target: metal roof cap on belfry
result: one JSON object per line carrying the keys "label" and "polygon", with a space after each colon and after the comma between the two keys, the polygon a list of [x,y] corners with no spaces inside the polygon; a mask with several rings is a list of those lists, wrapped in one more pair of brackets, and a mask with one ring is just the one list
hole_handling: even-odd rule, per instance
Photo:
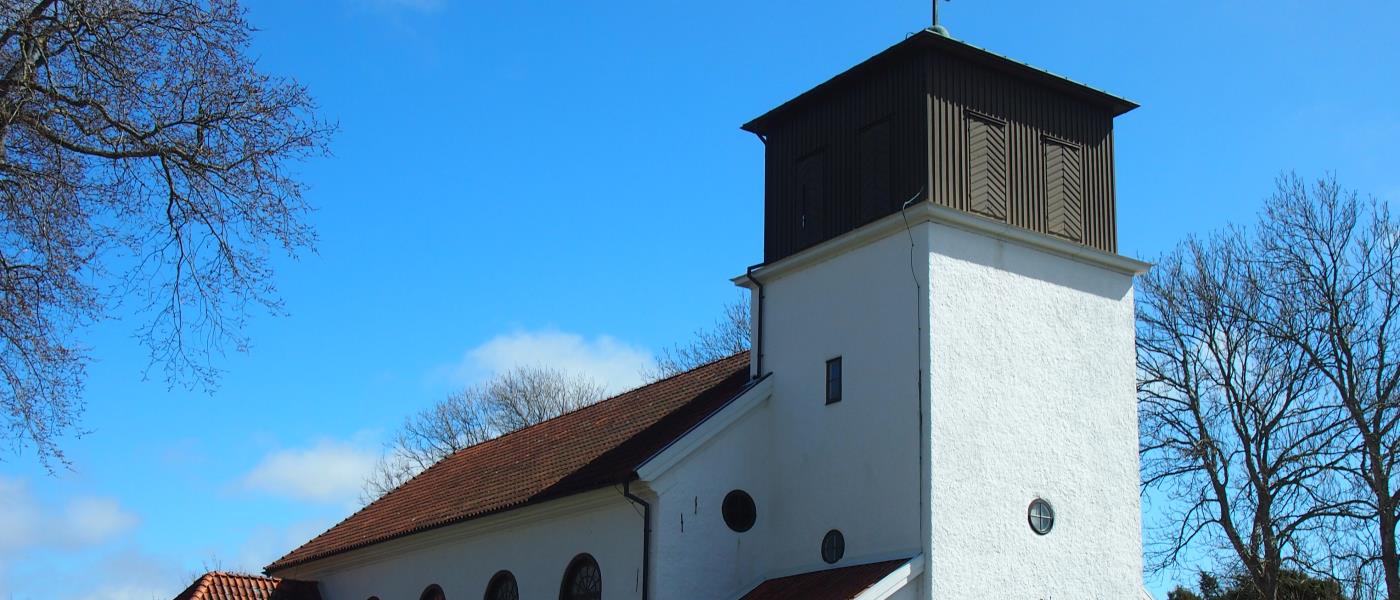
{"label": "metal roof cap on belfry", "polygon": [[1115,117],[1137,108],[1138,103],[1028,64],[955,39],[926,28],[911,35],[904,40],[769,111],[743,125],[741,129],[764,135],[771,120],[845,80],[869,70],[893,56],[915,47],[933,48],[1032,82],[1052,88],[1105,108]]}

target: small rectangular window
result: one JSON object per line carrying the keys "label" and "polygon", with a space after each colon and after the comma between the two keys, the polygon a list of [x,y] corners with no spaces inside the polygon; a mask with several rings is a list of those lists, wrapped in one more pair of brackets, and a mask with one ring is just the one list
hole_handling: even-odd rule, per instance
{"label": "small rectangular window", "polygon": [[842,398],[842,360],[840,356],[826,361],[826,403],[829,404],[840,402]]}

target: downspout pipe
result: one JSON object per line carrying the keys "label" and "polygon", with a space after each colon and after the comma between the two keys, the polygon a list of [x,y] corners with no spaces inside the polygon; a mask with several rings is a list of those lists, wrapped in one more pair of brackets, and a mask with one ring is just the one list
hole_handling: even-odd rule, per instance
{"label": "downspout pipe", "polygon": [[642,507],[644,523],[641,586],[641,600],[649,600],[652,526],[651,504],[630,492],[631,476],[623,484],[623,496],[628,500]]}
{"label": "downspout pipe", "polygon": [[[755,317],[757,321],[755,328],[753,349],[755,366],[754,379],[762,378],[765,374],[763,367],[763,330],[765,326],[764,313],[764,303],[765,297],[763,284],[755,275],[755,271],[764,264],[762,263],[748,267],[746,274],[747,278],[756,286],[758,294],[757,307]],[[767,147],[767,136],[755,131],[754,135]]]}
{"label": "downspout pipe", "polygon": [[760,264],[749,266],[746,272],[746,278],[755,285],[757,292],[757,303],[755,317],[757,321],[754,332],[754,359],[756,368],[754,378],[762,378],[765,374],[763,367],[764,350],[763,343],[763,331],[765,327],[764,311],[765,299],[765,293],[763,284],[755,275],[755,271],[764,265]]}

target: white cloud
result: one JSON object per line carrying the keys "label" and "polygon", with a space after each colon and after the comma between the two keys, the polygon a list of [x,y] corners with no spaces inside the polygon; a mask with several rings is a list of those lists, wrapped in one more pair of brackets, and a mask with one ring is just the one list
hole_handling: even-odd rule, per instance
{"label": "white cloud", "polygon": [[38,504],[32,496],[24,480],[0,478],[0,506],[5,507],[0,512],[0,556],[29,546],[37,542],[40,529]]}
{"label": "white cloud", "polygon": [[135,528],[141,522],[138,516],[122,507],[116,499],[93,496],[78,496],[60,506],[46,507],[33,495],[24,479],[0,478],[0,527],[0,555],[46,547],[72,550],[102,545]]}
{"label": "white cloud", "polygon": [[220,567],[226,570],[249,572],[259,572],[267,565],[334,525],[342,515],[335,515],[322,518],[305,519],[287,524],[269,525],[258,525],[251,528],[248,537],[235,553],[231,555],[231,562]]}
{"label": "white cloud", "polygon": [[297,500],[326,503],[351,503],[358,496],[362,485],[378,457],[378,452],[361,444],[323,440],[310,447],[279,450],[266,455],[242,480],[242,488]]}
{"label": "white cloud", "polygon": [[52,589],[35,586],[33,597],[69,598],[75,600],[145,600],[171,598],[177,594],[192,580],[191,573],[184,571],[176,560],[130,548],[124,548],[103,555],[92,560],[69,566],[74,572],[54,575],[64,578],[63,592],[55,596]]}
{"label": "white cloud", "polygon": [[579,334],[557,331],[527,332],[523,331],[497,336],[468,351],[461,362],[451,370],[454,382],[460,384],[474,382],[490,374],[521,366],[545,366],[591,377],[612,392],[622,391],[643,383],[642,372],[654,365],[654,357],[648,349],[628,344],[610,336],[603,335],[589,339]]}
{"label": "white cloud", "polygon": [[[121,547],[121,537],[136,527],[140,519],[113,498],[83,495],[54,503],[34,494],[27,479],[0,477],[0,597],[35,598],[148,598],[171,597],[175,593],[169,589],[149,587],[137,590],[138,579],[118,579],[131,576],[133,568],[125,568],[93,581],[94,568],[73,569],[72,565],[94,555],[112,555],[113,549]],[[99,591],[85,595],[77,591],[86,588]],[[132,593],[126,596],[120,594],[123,590]],[[138,566],[150,561],[137,561]],[[62,582],[56,588],[52,582]]]}
{"label": "white cloud", "polygon": [[71,545],[82,547],[99,544],[134,528],[139,522],[137,516],[123,509],[116,500],[109,498],[86,497],[76,499],[69,503],[65,511],[63,538]]}

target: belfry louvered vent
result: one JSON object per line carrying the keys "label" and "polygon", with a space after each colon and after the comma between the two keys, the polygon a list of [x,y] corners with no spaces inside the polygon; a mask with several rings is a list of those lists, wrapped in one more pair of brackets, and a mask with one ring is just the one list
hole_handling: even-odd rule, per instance
{"label": "belfry louvered vent", "polygon": [[800,218],[797,224],[799,228],[799,237],[803,242],[804,247],[820,242],[824,239],[824,230],[823,226],[826,208],[824,199],[825,153],[823,148],[800,159],[797,169],[800,189],[799,202]]}
{"label": "belfry louvered vent", "polygon": [[1006,220],[1007,198],[1006,134],[1005,124],[994,119],[973,113],[967,113],[969,184],[967,188],[969,195],[969,210],[999,220]]}
{"label": "belfry louvered vent", "polygon": [[1046,229],[1051,233],[1075,241],[1081,241],[1083,236],[1084,211],[1082,189],[1082,163],[1079,148],[1047,137],[1042,142],[1045,169],[1046,201]]}
{"label": "belfry louvered vent", "polygon": [[891,166],[890,153],[890,122],[888,118],[883,118],[863,128],[859,135],[860,202],[861,214],[861,222],[869,222],[889,214],[892,203],[890,189]]}

